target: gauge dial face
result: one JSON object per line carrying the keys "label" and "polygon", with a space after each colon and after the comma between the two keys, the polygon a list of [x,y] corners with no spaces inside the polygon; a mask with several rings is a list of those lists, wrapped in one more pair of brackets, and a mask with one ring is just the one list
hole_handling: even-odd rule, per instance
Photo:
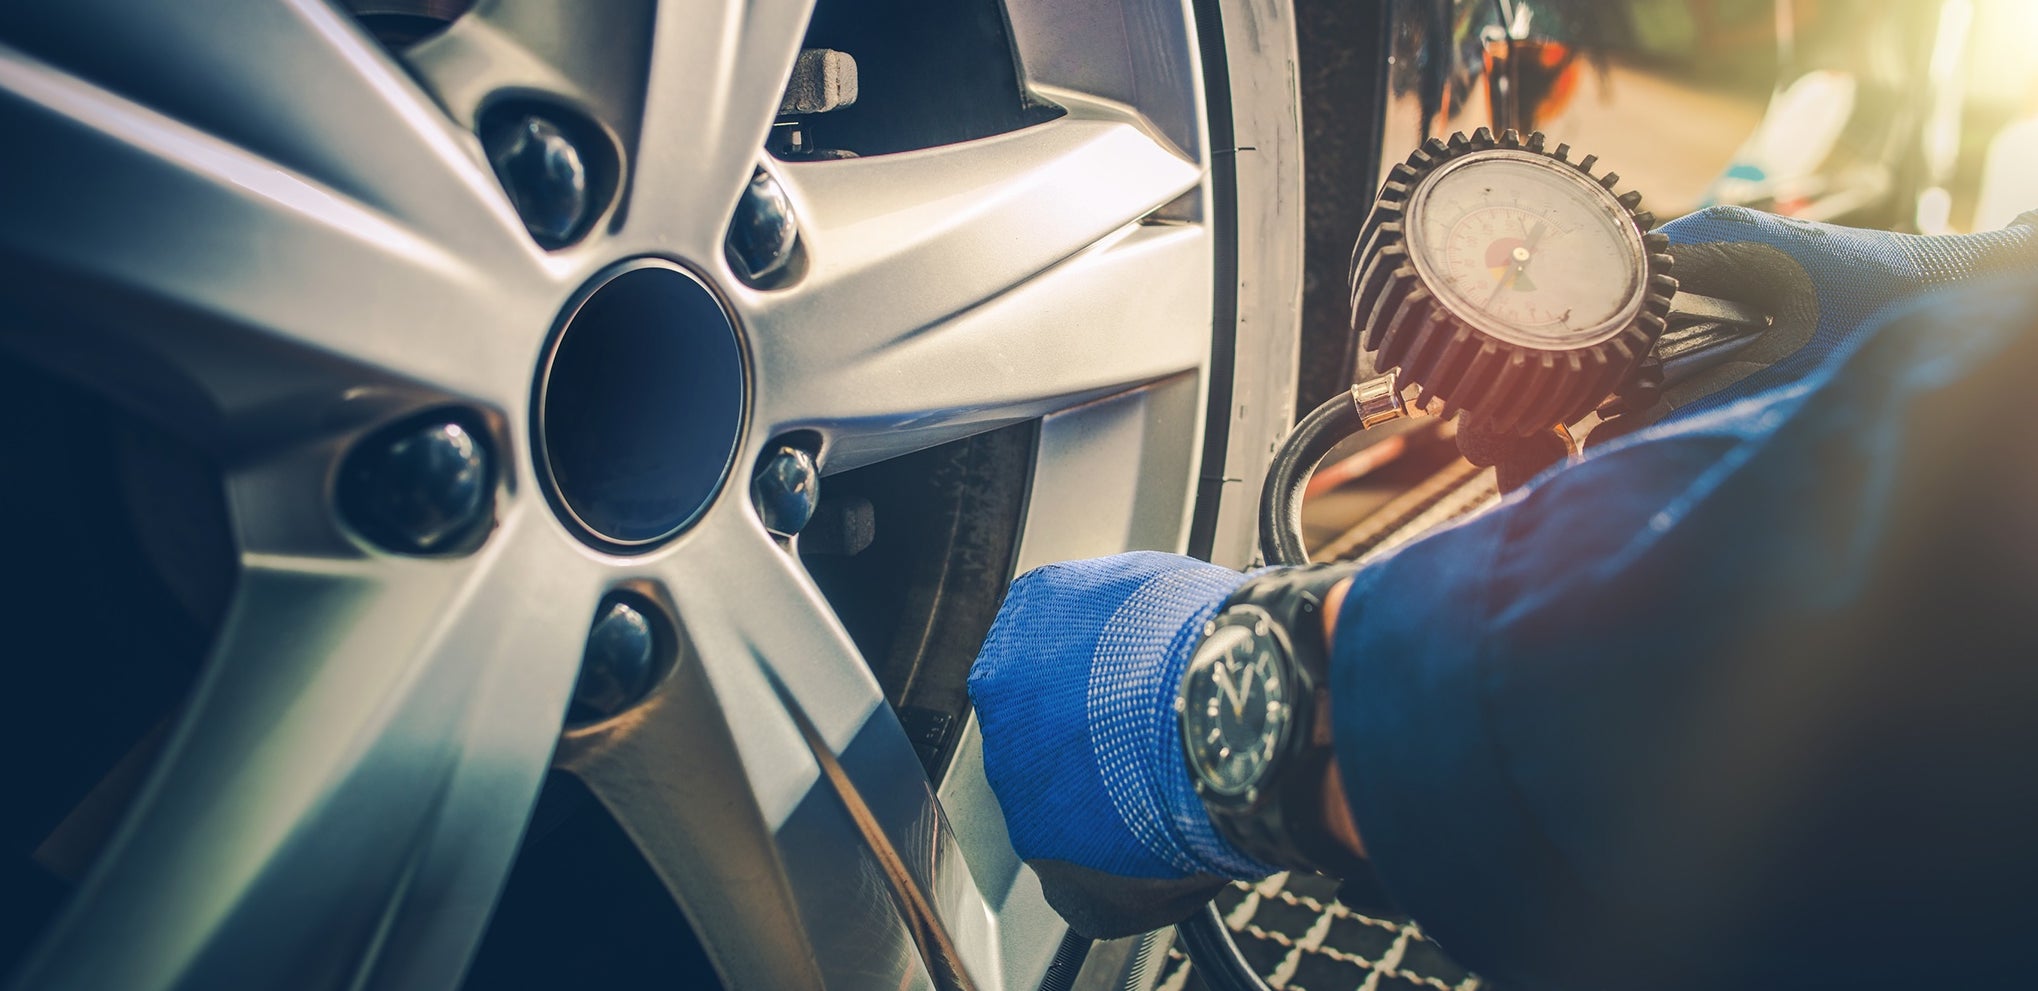
{"label": "gauge dial face", "polygon": [[1428,178],[1411,196],[1404,225],[1408,249],[1422,283],[1458,318],[1504,342],[1531,348],[1557,351],[1590,346],[1614,337],[1638,315],[1644,303],[1647,256],[1637,228],[1613,194],[1575,168],[1533,153],[1494,149],[1457,159]]}
{"label": "gauge dial face", "polygon": [[1181,725],[1192,771],[1205,788],[1227,795],[1243,795],[1260,782],[1279,749],[1291,716],[1290,697],[1277,642],[1265,635],[1254,635],[1253,626],[1228,623],[1219,625],[1198,648],[1185,675],[1181,697]]}

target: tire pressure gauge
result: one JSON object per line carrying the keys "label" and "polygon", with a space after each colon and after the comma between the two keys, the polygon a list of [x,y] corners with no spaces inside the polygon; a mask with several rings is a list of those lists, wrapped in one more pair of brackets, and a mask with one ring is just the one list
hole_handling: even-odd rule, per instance
{"label": "tire pressure gauge", "polygon": [[1421,389],[1414,405],[1442,416],[1465,410],[1488,431],[1526,435],[1576,422],[1622,387],[1663,334],[1675,284],[1665,238],[1647,233],[1654,217],[1638,212],[1640,193],[1616,194],[1617,174],[1594,175],[1595,157],[1572,162],[1568,145],[1546,152],[1542,133],[1523,140],[1512,130],[1497,139],[1484,127],[1472,135],[1430,141],[1392,170],[1361,236],[1352,269],[1353,325],[1380,369],[1400,368],[1400,385]]}
{"label": "tire pressure gauge", "polygon": [[[1259,549],[1267,565],[1308,564],[1300,512],[1309,475],[1330,451],[1353,434],[1406,416],[1467,414],[1469,433],[1526,437],[1554,429],[1575,453],[1567,428],[1596,409],[1648,411],[1662,386],[1713,366],[1767,332],[1772,320],[1753,306],[1686,293],[1672,312],[1677,291],[1667,237],[1649,232],[1654,222],[1636,192],[1617,193],[1618,175],[1595,173],[1596,157],[1572,162],[1568,145],[1547,151],[1545,136],[1481,130],[1429,142],[1390,172],[1354,252],[1350,279],[1353,329],[1381,372],[1311,410],[1276,449],[1260,492]],[[1179,927],[1182,940],[1204,980],[1216,988],[1265,988],[1239,951],[1214,902]],[[1242,783],[1249,774],[1205,769],[1205,796]],[[1229,650],[1213,628],[1211,644]]]}
{"label": "tire pressure gauge", "polygon": [[1309,475],[1326,454],[1351,434],[1408,416],[1467,414],[1459,437],[1498,441],[1555,432],[1569,454],[1578,449],[1567,429],[1594,411],[1648,416],[1664,388],[1716,365],[1765,333],[1774,321],[1759,309],[1732,300],[1678,293],[1667,237],[1654,233],[1638,192],[1618,193],[1619,176],[1595,171],[1595,156],[1573,162],[1568,145],[1546,150],[1545,136],[1481,130],[1429,141],[1390,171],[1354,251],[1351,270],[1352,328],[1379,372],[1306,414],[1275,452],[1261,490],[1260,549],[1268,563],[1299,564],[1309,560],[1300,529],[1300,508]]}

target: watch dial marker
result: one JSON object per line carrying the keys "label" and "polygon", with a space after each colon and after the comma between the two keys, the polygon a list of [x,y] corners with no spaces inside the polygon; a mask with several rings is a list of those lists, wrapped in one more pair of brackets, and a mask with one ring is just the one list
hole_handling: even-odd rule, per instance
{"label": "watch dial marker", "polygon": [[1272,637],[1272,624],[1266,615],[1248,615],[1215,620],[1215,630],[1199,645],[1183,683],[1180,718],[1192,773],[1201,788],[1213,795],[1243,796],[1258,787],[1275,758],[1293,713],[1285,695],[1280,642]]}

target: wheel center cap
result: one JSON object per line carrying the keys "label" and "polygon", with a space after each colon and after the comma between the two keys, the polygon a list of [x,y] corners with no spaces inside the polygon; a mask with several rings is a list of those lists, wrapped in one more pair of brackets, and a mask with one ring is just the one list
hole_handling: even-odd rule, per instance
{"label": "wheel center cap", "polygon": [[609,549],[641,550],[681,533],[704,513],[728,475],[742,427],[745,381],[741,349],[735,326],[717,295],[693,273],[665,260],[639,259],[610,269],[592,281],[565,311],[537,380],[533,435],[539,472],[560,515],[586,540]]}

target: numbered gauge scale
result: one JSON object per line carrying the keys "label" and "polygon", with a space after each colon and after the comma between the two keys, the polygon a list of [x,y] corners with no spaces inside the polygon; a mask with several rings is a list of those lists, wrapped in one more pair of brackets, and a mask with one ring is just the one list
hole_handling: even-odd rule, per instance
{"label": "numbered gauge scale", "polygon": [[1571,162],[1568,145],[1547,151],[1541,133],[1522,141],[1512,130],[1498,139],[1483,128],[1473,135],[1432,140],[1391,171],[1359,242],[1353,266],[1353,324],[1379,369],[1399,368],[1399,382],[1419,391],[1416,411],[1447,415],[1466,410],[1487,430],[1524,435],[1576,422],[1625,385],[1662,335],[1675,288],[1666,238],[1648,233],[1654,218],[1639,211],[1640,193],[1616,194],[1617,174],[1594,174],[1594,156]]}

